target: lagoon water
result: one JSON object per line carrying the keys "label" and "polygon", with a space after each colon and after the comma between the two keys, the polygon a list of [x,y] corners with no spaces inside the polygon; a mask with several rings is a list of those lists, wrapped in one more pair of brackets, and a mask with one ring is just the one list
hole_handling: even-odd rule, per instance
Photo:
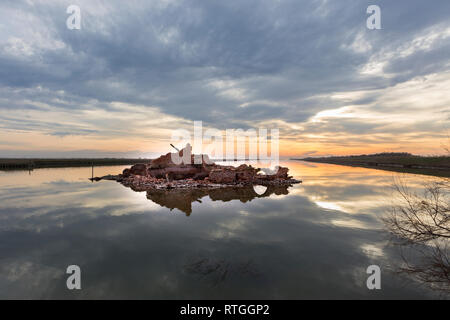
{"label": "lagoon water", "polygon": [[[0,298],[79,299],[131,298],[144,299],[245,299],[365,298],[370,299],[435,298],[436,294],[425,285],[395,271],[401,260],[398,250],[392,243],[381,219],[391,206],[393,180],[398,174],[386,171],[322,164],[289,161],[281,164],[289,167],[292,175],[304,182],[288,189],[245,191],[230,190],[221,194],[195,193],[175,194],[135,192],[113,181],[90,182],[91,168],[38,169],[31,172],[25,171],[0,172]],[[66,286],[66,267],[74,264],[80,266],[82,289],[69,291]],[[381,290],[368,290],[366,268],[373,264],[381,266]],[[419,190],[430,177],[402,174],[409,186]],[[116,174],[123,170],[123,166],[95,168],[95,175]]]}

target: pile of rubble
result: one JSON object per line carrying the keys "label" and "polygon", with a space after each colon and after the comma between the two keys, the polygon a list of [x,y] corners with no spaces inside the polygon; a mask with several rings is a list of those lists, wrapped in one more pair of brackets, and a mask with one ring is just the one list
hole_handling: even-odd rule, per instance
{"label": "pile of rubble", "polygon": [[[149,164],[137,164],[128,169],[125,169],[122,174],[115,176],[107,176],[99,178],[94,178],[94,180],[99,180],[104,179],[111,180],[115,180],[136,191],[144,191],[150,189],[199,188],[220,188],[232,186],[265,185],[289,185],[301,182],[288,175],[288,168],[282,167],[278,167],[274,174],[263,174],[259,168],[255,168],[250,165],[243,164],[237,167],[218,165],[209,160],[208,155],[192,155],[189,143],[185,148],[174,154],[169,153],[154,160]],[[172,159],[180,159],[179,163],[175,163]]]}

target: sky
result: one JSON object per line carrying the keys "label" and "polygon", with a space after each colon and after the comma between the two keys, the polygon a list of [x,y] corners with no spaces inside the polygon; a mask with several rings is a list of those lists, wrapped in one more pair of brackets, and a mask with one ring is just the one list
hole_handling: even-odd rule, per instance
{"label": "sky", "polygon": [[[382,152],[409,152],[417,154],[442,154],[450,139],[450,1],[398,0],[351,0],[243,0],[75,1],[41,1],[1,0],[0,5],[0,157],[106,157],[117,156],[150,157],[170,151],[171,134],[177,129],[193,130],[193,121],[202,121],[204,128],[226,129],[277,128],[280,132],[280,153],[282,157],[356,154]],[[67,8],[70,4],[80,6],[82,27],[78,30],[66,28]],[[368,5],[378,5],[381,9],[381,30],[371,30],[366,27]]]}

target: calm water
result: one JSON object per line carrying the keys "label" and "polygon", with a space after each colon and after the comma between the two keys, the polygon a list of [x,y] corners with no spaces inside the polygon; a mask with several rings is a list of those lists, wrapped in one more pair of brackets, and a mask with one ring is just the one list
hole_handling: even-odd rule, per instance
{"label": "calm water", "polygon": [[[281,188],[255,191],[229,189],[221,193],[208,193],[197,191],[181,193],[156,193],[134,192],[113,181],[90,182],[91,168],[38,169],[32,172],[0,172],[0,298],[144,298],[148,299],[245,298],[289,299],[318,298],[434,298],[434,294],[423,285],[393,271],[400,260],[398,250],[388,243],[389,237],[380,218],[389,209],[392,193],[390,187],[396,174],[391,172],[331,165],[285,162],[295,177],[303,180],[303,184],[286,189]],[[65,269],[72,264],[80,265],[82,272],[82,290],[67,291]],[[371,291],[366,288],[366,268],[373,263],[382,268],[382,290]],[[418,175],[406,175],[408,183],[418,189],[430,178]],[[95,175],[121,172],[124,166],[95,168]]]}

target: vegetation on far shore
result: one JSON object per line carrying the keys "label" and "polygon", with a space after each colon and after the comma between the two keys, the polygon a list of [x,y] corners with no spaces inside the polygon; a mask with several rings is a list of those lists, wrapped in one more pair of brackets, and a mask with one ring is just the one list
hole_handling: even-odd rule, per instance
{"label": "vegetation on far shore", "polygon": [[128,165],[140,163],[147,163],[151,161],[151,159],[138,159],[116,158],[51,158],[47,159],[37,158],[0,158],[0,170],[24,170],[42,168],[50,168],[73,167],[98,166],[119,165]]}
{"label": "vegetation on far shore", "polygon": [[408,153],[386,153],[369,154],[346,156],[313,157],[309,157],[300,159],[292,159],[312,162],[327,163],[334,164],[376,168],[386,170],[405,172],[442,176],[450,176],[450,156],[421,156]]}

